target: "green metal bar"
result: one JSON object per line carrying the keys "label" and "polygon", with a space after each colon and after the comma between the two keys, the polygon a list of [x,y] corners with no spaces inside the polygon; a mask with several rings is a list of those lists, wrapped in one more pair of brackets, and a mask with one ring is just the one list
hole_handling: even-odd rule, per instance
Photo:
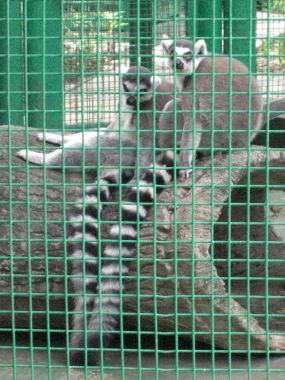
{"label": "green metal bar", "polygon": [[185,6],[186,24],[186,35],[187,37],[192,39],[194,38],[193,31],[193,30],[197,28],[197,20],[195,16],[194,18],[194,6],[196,6],[195,10],[197,11],[197,4],[193,2],[195,1],[193,0],[185,1],[185,2]]}
{"label": "green metal bar", "polygon": [[[224,53],[228,55],[230,44],[231,44],[233,56],[243,62],[248,66],[250,66],[249,60],[251,59],[251,64],[252,72],[256,72],[256,53],[255,34],[250,36],[250,30],[255,31],[256,29],[256,1],[240,0],[233,3],[235,4],[231,7],[231,0],[225,0],[224,5],[224,14],[225,18],[224,27]],[[230,30],[232,30],[232,35],[230,34]],[[232,23],[231,29],[230,27],[230,23]],[[252,40],[250,44],[250,39]]]}
{"label": "green metal bar", "polygon": [[[0,124],[8,124],[8,112],[10,113],[9,122],[16,125],[24,125],[24,118],[23,89],[24,85],[23,80],[23,69],[22,32],[21,23],[22,25],[21,5],[21,1],[19,0],[9,2],[9,8],[8,5],[8,0],[2,0],[0,3]],[[10,82],[10,87],[8,92],[8,79]],[[7,78],[9,74],[11,78]]]}
{"label": "green metal bar", "polygon": [[[189,38],[197,40],[202,38],[206,40],[209,51],[214,51],[218,53],[222,53],[222,0],[218,0],[214,1],[210,0],[201,0],[195,4],[196,8],[196,17],[194,17],[194,1],[196,0],[186,1],[186,33]],[[197,24],[196,25],[196,33],[194,37],[193,33],[193,23]],[[213,30],[215,31],[215,35],[213,34]]]}
{"label": "green metal bar", "polygon": [[[208,0],[201,0],[198,2],[197,11],[198,24],[197,27],[197,38],[202,38],[206,40],[209,51],[214,51],[217,53],[222,53],[222,0],[214,0],[216,1]],[[212,33],[215,31],[215,34]]]}
{"label": "green metal bar", "polygon": [[[28,73],[28,111],[29,109],[27,124],[34,127],[41,127],[45,124],[50,128],[55,128],[60,129],[63,124],[63,108],[64,100],[62,90],[63,77],[62,72],[62,42],[61,35],[63,18],[61,12],[61,3],[56,0],[51,0],[47,3],[37,0],[30,0],[27,4],[27,43],[28,65],[27,69]],[[45,14],[45,20],[42,18]],[[45,110],[43,106],[45,103]]]}
{"label": "green metal bar", "polygon": [[137,66],[138,64],[138,56],[137,51],[138,51],[137,30],[137,20],[136,22],[138,4],[136,0],[131,0],[129,4],[130,4],[129,13],[129,20],[130,18],[129,25],[129,34],[130,54],[130,65],[133,66]]}
{"label": "green metal bar", "polygon": [[141,65],[146,67],[153,71],[153,55],[152,51],[153,47],[153,22],[157,21],[152,21],[153,5],[153,1],[144,0],[140,0],[140,14],[141,18],[140,27],[140,45],[141,61]]}
{"label": "green metal bar", "polygon": [[145,0],[138,1],[136,0],[132,0],[130,3],[130,18],[129,27],[130,49],[130,66],[137,66],[141,65],[147,67],[152,71],[153,65],[153,59],[152,54],[153,42],[152,11],[153,13],[152,3]]}

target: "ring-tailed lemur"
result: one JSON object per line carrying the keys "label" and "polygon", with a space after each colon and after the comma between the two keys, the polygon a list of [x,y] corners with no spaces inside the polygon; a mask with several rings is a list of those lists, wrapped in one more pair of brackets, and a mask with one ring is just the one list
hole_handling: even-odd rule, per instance
{"label": "ring-tailed lemur", "polygon": [[[134,253],[134,241],[136,234],[136,225],[123,226],[121,231],[124,242],[120,251],[119,248],[119,243],[107,244],[101,259],[101,286],[98,290],[98,258],[97,254],[98,234],[98,213],[99,209],[98,198],[98,190],[101,200],[105,201],[109,200],[110,194],[108,186],[115,186],[118,182],[118,176],[113,174],[104,177],[103,186],[97,185],[88,187],[85,202],[85,210],[82,210],[82,201],[79,201],[78,209],[70,218],[71,229],[69,235],[69,254],[71,266],[71,280],[76,297],[74,297],[74,313],[72,317],[72,331],[70,345],[70,362],[74,365],[84,364],[85,358],[85,347],[87,348],[88,364],[95,364],[98,359],[98,354],[91,349],[100,347],[100,314],[102,319],[103,330],[107,329],[106,333],[102,332],[105,343],[112,337],[111,331],[117,328],[120,299],[118,295],[120,280],[120,260],[118,256],[120,252],[122,257],[132,257]],[[136,207],[135,198],[138,191],[140,195],[140,201],[149,203],[139,205],[139,216],[141,220],[145,219],[147,211],[154,199],[153,183],[160,185],[168,184],[172,177],[166,166],[172,166],[172,156],[164,152],[155,171],[150,166],[153,161],[154,148],[156,144],[154,134],[155,126],[159,121],[159,112],[169,110],[171,116],[163,115],[163,130],[167,129],[173,119],[172,84],[164,83],[157,85],[154,99],[152,95],[152,84],[149,70],[142,68],[131,67],[123,77],[123,84],[125,103],[134,108],[135,111],[130,119],[131,129],[139,130],[137,148],[139,152],[136,162],[136,170],[143,169],[140,177],[139,186],[143,186],[138,190],[134,186],[127,200],[133,204],[122,206],[122,220],[136,221]],[[119,238],[120,228],[118,225],[111,228],[111,239]],[[127,273],[129,265],[123,264],[123,274]],[[116,291],[114,296],[108,294],[115,287]],[[86,321],[84,315],[85,309],[88,316]],[[84,327],[88,328],[87,336]],[[104,312],[110,311],[109,316]],[[182,122],[179,115],[178,122]],[[140,95],[138,100],[137,96],[138,91]],[[160,138],[164,139],[163,132]],[[139,108],[135,109],[138,103]]]}
{"label": "ring-tailed lemur", "polygon": [[[185,178],[190,176],[194,150],[203,155],[209,155],[213,152],[235,148],[247,149],[251,141],[262,126],[263,99],[256,79],[250,75],[246,66],[237,60],[225,56],[219,57],[212,57],[208,51],[204,40],[198,40],[195,45],[191,40],[164,40],[161,45],[169,58],[169,65],[177,74],[177,82],[182,93],[178,95],[182,103],[182,111],[185,119],[181,141],[181,148],[179,159],[180,177]],[[192,78],[195,71],[195,79]]]}
{"label": "ring-tailed lemur", "polygon": [[[173,84],[166,82],[161,83],[159,77],[153,77],[148,69],[141,67],[131,67],[122,75],[122,86],[123,94],[119,108],[121,114],[121,118],[117,115],[107,128],[102,129],[99,134],[95,131],[87,131],[64,136],[51,133],[39,133],[37,138],[41,141],[45,141],[56,145],[62,145],[62,147],[50,153],[43,154],[43,153],[25,149],[16,153],[17,157],[37,165],[43,165],[53,168],[62,168],[63,164],[67,168],[77,167],[81,168],[83,164],[88,168],[92,169],[97,168],[98,162],[98,144],[100,147],[100,165],[105,166],[114,164],[113,154],[117,157],[120,153],[119,151],[120,145],[128,147],[137,145],[137,124],[139,127],[140,122],[136,123],[136,117],[134,112],[136,108],[136,85],[133,87],[134,79],[141,75],[140,84],[140,104],[143,105],[142,112],[148,112],[147,118],[148,120],[147,124],[143,122],[143,127],[139,136],[140,142],[140,146],[147,148],[140,153],[140,159],[141,165],[148,164],[151,160],[152,150],[148,147],[152,146],[153,135],[150,144],[148,140],[149,135],[145,132],[151,132],[153,128],[153,115],[149,115],[155,107],[155,117],[158,121],[159,114],[167,103],[169,103],[164,111],[164,117],[163,132],[155,135],[156,141],[156,146],[164,146],[169,137],[165,138],[168,128],[173,129]],[[181,108],[181,103],[178,98],[175,103],[178,111],[176,125],[182,124],[182,114],[178,112]],[[135,163],[135,151],[132,159],[128,162],[129,156],[122,165],[132,165]],[[140,113],[140,118],[144,121],[145,117]],[[153,90],[156,90],[156,95],[153,99]],[[133,94],[123,95],[129,92]],[[110,149],[112,149],[112,153],[110,156]]]}

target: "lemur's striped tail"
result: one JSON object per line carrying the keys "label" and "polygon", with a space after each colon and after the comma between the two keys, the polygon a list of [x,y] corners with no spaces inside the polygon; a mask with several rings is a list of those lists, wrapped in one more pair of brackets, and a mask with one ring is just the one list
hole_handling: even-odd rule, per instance
{"label": "lemur's striped tail", "polygon": [[[101,280],[98,285],[98,290],[100,294],[92,305],[92,311],[89,317],[88,330],[87,334],[88,338],[88,364],[93,365],[99,362],[100,354],[99,348],[108,347],[118,326],[120,307],[120,298],[119,294],[124,291],[124,284],[121,288],[120,276],[126,276],[129,272],[129,259],[135,256],[136,251],[135,247],[137,234],[137,220],[143,221],[146,219],[148,209],[153,205],[154,199],[154,190],[159,193],[163,190],[163,186],[169,183],[173,177],[173,152],[168,152],[163,154],[161,159],[158,163],[155,168],[152,167],[145,171],[140,180],[138,185],[132,187],[131,191],[124,205],[122,205],[122,224],[113,225],[110,230],[110,238],[116,241],[107,244],[102,255],[101,268]],[[124,258],[128,260],[119,260]]]}
{"label": "lemur's striped tail", "polygon": [[84,361],[85,354],[83,349],[86,345],[84,342],[84,332],[87,328],[90,316],[90,312],[95,308],[94,304],[96,300],[98,276],[98,216],[102,212],[103,206],[102,202],[108,202],[119,183],[119,172],[115,171],[102,177],[99,182],[86,188],[85,199],[79,199],[73,212],[69,218],[68,229],[68,249],[69,261],[71,268],[70,272],[71,274],[70,278],[73,290],[72,294],[74,306],[71,322],[72,326],[72,333],[70,339],[70,361],[72,365],[81,365]]}

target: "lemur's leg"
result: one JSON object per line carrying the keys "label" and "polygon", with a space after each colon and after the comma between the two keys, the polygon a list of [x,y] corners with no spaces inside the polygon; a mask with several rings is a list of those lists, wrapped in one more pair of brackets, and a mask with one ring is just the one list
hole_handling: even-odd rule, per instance
{"label": "lemur's leg", "polygon": [[[120,170],[106,170],[102,171],[100,180],[96,183],[87,187],[85,194],[85,198],[78,200],[68,222],[68,253],[71,270],[70,278],[73,290],[74,308],[72,318],[72,332],[70,346],[73,347],[84,347],[84,331],[87,327],[90,312],[94,309],[95,297],[97,293],[98,265],[98,219],[106,202],[109,202],[120,181]],[[76,352],[71,351],[70,356],[73,364],[80,364],[84,358],[84,351],[76,350]],[[122,183],[126,182],[130,179],[128,170],[122,174]]]}
{"label": "lemur's leg", "polygon": [[195,159],[195,153],[197,148],[199,147],[202,136],[201,130],[201,126],[197,118],[195,125],[195,131],[193,130],[193,126],[192,119],[188,118],[184,124],[183,131],[181,138],[180,147],[181,148],[180,153],[178,157],[178,163],[177,167],[179,168],[179,176],[181,179],[185,179],[189,178],[192,172],[192,168],[193,158]]}
{"label": "lemur's leg", "polygon": [[47,132],[43,133],[42,132],[37,134],[37,140],[42,141],[46,141],[44,142],[50,143],[54,145],[62,145],[65,140],[67,136],[66,136],[63,138],[62,134],[58,134],[50,133]]}
{"label": "lemur's leg", "polygon": [[[58,149],[50,153],[42,154],[44,153],[24,149],[16,153],[17,156],[25,161],[38,165],[54,166],[58,168],[62,166],[63,151],[62,149]],[[66,151],[64,156],[68,156],[68,152],[71,157],[73,158],[71,150],[70,152]]]}
{"label": "lemur's leg", "polygon": [[[173,155],[165,153],[160,163],[154,168],[152,167],[145,171],[141,178],[138,185],[132,187],[131,191],[122,207],[122,225],[119,223],[112,226],[110,230],[110,238],[116,242],[107,243],[102,255],[101,262],[101,281],[98,283],[100,296],[96,298],[92,304],[88,323],[87,340],[86,345],[84,332],[71,334],[76,334],[76,338],[71,338],[70,359],[72,364],[79,365],[84,363],[83,349],[87,347],[88,351],[88,364],[93,365],[99,362],[99,347],[107,347],[110,343],[113,337],[113,331],[117,329],[119,319],[120,303],[120,299],[119,295],[123,290],[120,285],[120,276],[127,276],[129,272],[129,259],[135,256],[136,252],[135,248],[137,233],[137,220],[143,221],[146,219],[148,209],[153,205],[155,189],[159,194],[163,189],[163,186],[169,183],[172,179]],[[120,258],[127,258],[121,262]],[[140,205],[137,206],[137,197]]]}
{"label": "lemur's leg", "polygon": [[66,145],[64,149],[60,148],[53,151],[49,153],[42,153],[24,149],[16,153],[17,156],[25,161],[38,165],[44,165],[60,169],[64,165],[68,167],[78,166],[82,166],[85,158],[85,164],[96,168],[97,162],[97,147],[91,148],[91,149],[87,147],[83,149],[77,146],[70,146],[70,147]]}
{"label": "lemur's leg", "polygon": [[[97,136],[97,132],[91,131],[85,131],[87,132],[82,132],[65,135],[46,132],[44,133],[42,132],[37,134],[37,138],[39,141],[43,141],[56,145],[62,145],[68,143],[72,141],[78,146],[79,145],[83,142],[84,145],[84,140],[91,138],[93,138]],[[104,133],[104,130],[100,131],[100,135]]]}
{"label": "lemur's leg", "polygon": [[[64,143],[64,148],[60,148],[45,154],[42,153],[24,149],[16,153],[18,157],[24,160],[37,165],[44,165],[56,168],[62,168],[62,165],[69,167],[85,165],[90,167],[96,168],[98,155],[98,136],[97,132],[85,132],[83,138],[82,133],[75,134],[69,139],[67,143]],[[102,149],[102,155],[104,152],[104,144],[118,145],[118,138],[111,138],[106,135],[100,144]],[[106,152],[106,158],[100,159],[104,162],[113,162],[113,152]],[[119,153],[116,153],[116,157],[118,157]],[[110,158],[107,158],[109,154]]]}

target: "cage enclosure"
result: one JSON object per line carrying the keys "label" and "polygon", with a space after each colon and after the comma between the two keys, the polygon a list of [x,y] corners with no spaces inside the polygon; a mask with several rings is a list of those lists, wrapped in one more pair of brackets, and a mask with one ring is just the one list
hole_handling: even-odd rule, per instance
{"label": "cage enclosure", "polygon": [[[0,4],[0,163],[1,167],[0,252],[0,328],[2,333],[10,335],[9,345],[0,339],[0,378],[18,379],[24,372],[27,377],[73,378],[69,356],[74,300],[81,296],[86,304],[86,290],[77,295],[70,286],[69,217],[81,201],[83,210],[86,205],[87,186],[96,183],[104,169],[104,147],[100,136],[94,151],[99,163],[90,169],[85,161],[76,167],[62,163],[57,169],[20,160],[16,153],[22,149],[40,151],[45,157],[56,149],[68,150],[68,146],[59,148],[43,140],[52,131],[63,137],[75,132],[104,131],[114,120],[118,121],[119,156],[122,170],[124,114],[121,107],[125,90],[120,83],[128,66],[144,66],[162,81],[174,82],[174,89],[170,95],[178,101],[188,94],[176,87],[179,75],[170,69],[160,43],[169,37],[175,44],[181,39],[204,40],[214,59],[224,56],[244,62],[252,76],[257,78],[264,103],[262,128],[248,149],[234,148],[219,153],[212,147],[207,158],[196,157],[190,178],[184,181],[176,177],[156,196],[145,221],[136,220],[138,225],[134,257],[127,259],[131,272],[124,276],[123,239],[121,235],[120,290],[114,297],[119,299],[119,327],[115,346],[101,348],[98,376],[108,379],[107,371],[119,378],[159,378],[166,375],[170,378],[200,378],[201,372],[214,378],[246,374],[254,376],[256,367],[251,361],[251,354],[263,354],[264,360],[258,370],[267,378],[285,373],[284,361],[278,369],[269,359],[272,354],[283,354],[285,349],[284,325],[285,207],[284,196],[285,166],[285,110],[284,91],[285,1],[203,0],[199,1],[93,0],[3,0]],[[104,250],[110,240],[110,227],[118,221],[123,225],[122,205],[134,182],[127,184],[120,182],[111,201],[97,200],[97,209],[104,206],[104,212],[98,218],[98,272],[94,274],[100,284],[105,275],[99,270],[104,258]],[[225,90],[231,105],[236,94],[232,88],[233,73],[230,65],[228,86]],[[136,124],[134,155],[139,159],[140,122]],[[236,370],[233,354],[242,354],[249,360]],[[87,135],[82,134],[80,147],[83,157],[90,148]],[[179,110],[173,109],[175,142],[180,131],[176,120]],[[82,316],[85,320],[85,340],[88,333],[87,323],[91,315],[86,305]],[[216,365],[216,356],[219,352],[228,354],[223,366]],[[51,343],[54,333],[65,335],[61,346]],[[211,82],[212,109],[208,112],[215,114],[215,82]],[[46,344],[37,345],[34,340],[37,333],[46,335]],[[92,378],[97,375],[84,368],[77,375]],[[169,337],[171,349],[160,345],[160,339]],[[158,134],[155,120],[150,126],[154,141]],[[207,352],[211,357],[209,366],[203,365],[203,356]],[[246,111],[250,130],[251,105],[250,100]],[[136,180],[143,168],[136,162]],[[137,342],[132,345],[127,344],[127,335]],[[203,112],[194,103],[192,113]],[[92,296],[100,303],[100,290]],[[230,106],[222,112],[232,115]],[[174,173],[180,164],[174,159]],[[156,145],[153,152],[153,160],[159,149]],[[151,355],[153,362],[147,362],[146,355]],[[129,364],[131,356],[135,355],[134,364]],[[210,76],[216,76],[213,64]],[[195,82],[199,76],[195,73],[191,76]],[[23,344],[21,333],[28,336]],[[99,307],[99,314],[104,316],[104,309]],[[199,95],[193,88],[193,99]],[[202,354],[202,365],[196,358]],[[29,353],[23,361],[22,352]],[[216,131],[211,130],[213,142]],[[110,158],[116,154],[111,148]],[[247,93],[252,96],[250,84]],[[231,140],[234,134],[230,125]],[[180,340],[186,342],[185,350]],[[85,270],[81,277],[86,280]]]}

